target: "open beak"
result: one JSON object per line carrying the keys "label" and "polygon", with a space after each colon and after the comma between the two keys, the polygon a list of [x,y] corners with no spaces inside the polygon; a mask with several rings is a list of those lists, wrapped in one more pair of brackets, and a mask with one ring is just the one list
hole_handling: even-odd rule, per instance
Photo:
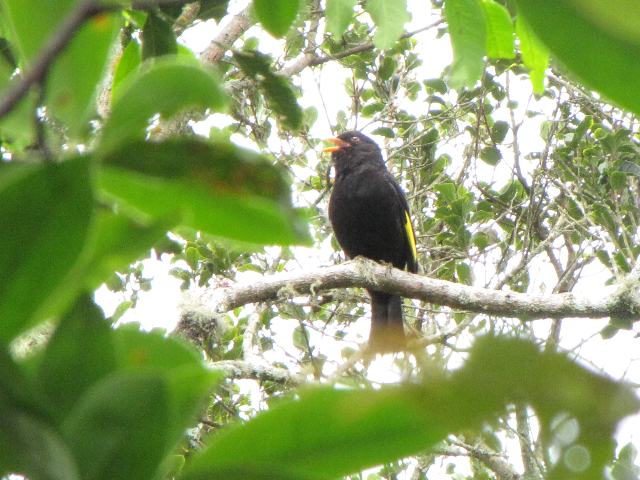
{"label": "open beak", "polygon": [[336,137],[337,138],[330,138],[323,140],[325,141],[334,144],[334,146],[330,146],[323,149],[322,151],[332,153],[346,147],[350,146],[351,145],[347,142]]}

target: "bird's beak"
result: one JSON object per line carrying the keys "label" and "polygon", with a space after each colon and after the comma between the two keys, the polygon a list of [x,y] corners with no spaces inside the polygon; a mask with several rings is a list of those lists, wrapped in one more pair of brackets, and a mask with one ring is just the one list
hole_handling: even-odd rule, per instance
{"label": "bird's beak", "polygon": [[323,141],[328,142],[334,144],[334,146],[330,146],[323,149],[322,151],[325,152],[332,153],[341,149],[342,148],[348,147],[350,144],[347,142],[336,137],[334,138],[328,138]]}

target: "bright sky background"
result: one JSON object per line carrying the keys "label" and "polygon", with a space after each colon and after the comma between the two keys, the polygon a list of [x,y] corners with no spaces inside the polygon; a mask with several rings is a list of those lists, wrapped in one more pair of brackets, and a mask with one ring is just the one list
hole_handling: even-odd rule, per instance
{"label": "bright sky background", "polygon": [[[607,324],[607,320],[574,319],[564,321],[561,347],[587,360],[592,368],[606,372],[613,377],[640,384],[640,355],[635,331],[622,331],[612,339],[603,342],[597,333]],[[180,289],[180,281],[167,273],[174,266],[166,256],[162,261],[148,260],[144,262],[145,276],[153,278],[153,288],[148,292],[141,292],[137,308],[126,313],[121,322],[137,321],[146,329],[157,327],[172,329],[177,322],[184,297]],[[310,134],[318,139],[332,136],[330,125],[339,110],[350,104],[350,100],[343,91],[342,84],[348,73],[336,62],[331,62],[320,68],[306,69],[297,82],[305,86],[300,103],[303,107],[316,106],[319,112],[318,119]],[[531,89],[529,82],[512,78],[512,89],[517,92],[520,108],[518,115],[523,119],[527,107],[539,110],[544,114],[527,120],[519,133],[520,146],[523,153],[541,150],[543,145],[540,129],[542,121],[550,117],[552,102],[548,100],[529,104]],[[448,36],[436,40],[434,29],[414,36],[418,43],[416,50],[424,63],[415,74],[419,80],[438,77],[452,60]],[[332,264],[330,238],[312,248],[294,248],[299,268],[307,269]],[[218,30],[214,20],[199,24],[185,33],[181,40],[197,53],[204,49]],[[299,323],[289,320],[282,320],[277,323],[278,348],[264,356],[266,360],[273,360],[286,352],[297,353],[291,341],[293,330]],[[409,0],[410,11],[414,12],[414,20],[405,27],[408,32],[432,24],[437,17],[429,13],[429,4],[423,0]],[[580,291],[599,294],[607,277],[603,269],[591,267],[580,284]],[[636,416],[624,422],[618,436],[621,446],[631,440],[640,449],[640,417]],[[551,266],[538,262],[538,274],[532,281],[541,293],[548,292],[557,280]],[[253,27],[246,35],[260,36],[260,50],[276,57],[283,51],[281,42],[266,35],[257,27]],[[378,361],[371,370],[373,377],[380,381],[396,381],[391,357]],[[124,298],[102,287],[95,296],[108,316]],[[369,319],[365,316],[350,328],[349,339],[364,341],[368,335]],[[313,341],[323,343],[322,352],[340,360],[340,351],[325,344],[333,340],[322,338],[318,332],[311,331]],[[459,158],[465,138],[461,137],[457,144],[439,145],[440,153],[449,153],[454,159]],[[308,176],[319,159],[320,152],[309,151],[307,155],[310,170],[300,168],[294,173],[302,179]],[[202,122],[197,126],[197,132],[207,135],[212,124],[220,127],[221,115],[216,115],[213,120]],[[535,321],[535,331],[542,337],[546,337],[551,325],[551,321]],[[476,174],[499,182],[492,167],[481,167]],[[249,281],[261,275],[254,272],[246,272],[238,275],[240,281]],[[246,2],[231,1],[232,11],[240,11]],[[239,137],[233,137],[234,141],[250,148],[256,148]],[[367,128],[361,124],[365,133],[380,125]],[[315,192],[311,192],[306,200],[313,201]],[[255,388],[255,384],[247,381],[246,388]],[[512,459],[519,458],[518,452],[513,452]],[[507,154],[503,161],[513,161]],[[474,272],[476,278],[484,272]],[[376,138],[382,145],[385,139]],[[198,298],[201,292],[191,293]]]}

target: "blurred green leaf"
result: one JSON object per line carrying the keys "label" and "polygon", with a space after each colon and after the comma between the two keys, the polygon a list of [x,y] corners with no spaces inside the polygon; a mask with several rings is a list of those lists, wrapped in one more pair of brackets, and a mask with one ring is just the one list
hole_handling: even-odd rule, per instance
{"label": "blurred green leaf", "polygon": [[150,58],[164,55],[177,53],[177,47],[176,38],[171,24],[166,21],[154,12],[149,12],[142,33],[142,60],[146,60]]}
{"label": "blurred green leaf", "polygon": [[[477,341],[464,367],[445,378],[430,378],[422,385],[407,385],[377,389],[345,390],[318,388],[299,392],[299,399],[279,404],[250,421],[214,437],[207,448],[195,456],[185,470],[185,479],[254,479],[277,478],[319,479],[334,478],[413,454],[435,445],[450,433],[480,429],[483,423],[500,415],[509,404],[524,402],[532,405],[541,417],[543,434],[547,434],[558,414],[569,414],[581,425],[573,442],[557,445],[560,458],[550,472],[549,479],[577,478],[564,459],[575,451],[574,444],[586,452],[590,463],[580,465],[582,479],[600,479],[605,463],[612,458],[614,447],[610,439],[619,421],[639,408],[640,403],[631,390],[574,364],[564,356],[554,353],[542,353],[532,344],[522,340],[487,337]],[[247,449],[246,445],[261,445],[260,449]]]}
{"label": "blurred green leaf", "polygon": [[[43,418],[47,418],[47,408],[45,400],[32,377],[27,375],[22,366],[16,363],[5,347],[1,347],[0,352],[0,411],[10,405],[15,408],[37,417]],[[3,450],[0,447],[0,459]]]}
{"label": "blurred green leaf", "polygon": [[[47,78],[45,103],[49,109],[49,114],[63,122],[71,135],[80,136],[89,132],[89,121],[95,113],[96,105],[97,86],[106,66],[109,50],[120,24],[119,15],[100,14],[86,21],[50,68]],[[22,68],[28,68],[35,57],[76,4],[73,0],[31,0],[27,2],[19,0],[2,0],[8,25]],[[48,12],[44,14],[34,15],[34,12]]]}
{"label": "blurred green leaf", "polygon": [[184,225],[216,235],[252,243],[275,244],[289,244],[309,241],[306,227],[299,215],[291,206],[288,183],[280,170],[274,166],[264,157],[226,142],[211,143],[196,138],[155,143],[141,141],[128,144],[106,156],[99,177],[101,189],[124,206],[157,218],[163,218],[171,214],[180,214]]}
{"label": "blurred green leaf", "polygon": [[93,197],[89,158],[82,157],[55,164],[34,166],[18,165],[3,165],[0,169],[0,225],[11,234],[5,236],[0,254],[0,269],[4,277],[0,285],[0,343],[5,342],[36,322],[55,312],[71,300],[68,286],[64,281],[78,259],[87,239],[93,214]]}
{"label": "blurred green leaf", "polygon": [[296,18],[301,5],[300,0],[253,0],[254,10],[259,21],[268,33],[276,37],[281,37],[286,34]]}
{"label": "blurred green leaf", "polygon": [[63,419],[82,395],[96,382],[114,370],[116,365],[111,338],[111,327],[105,320],[102,313],[89,297],[80,297],[76,305],[62,320],[48,344],[39,365],[38,374],[39,382],[51,405],[51,410],[58,419]]}
{"label": "blurred green leaf", "polygon": [[148,253],[155,243],[161,240],[169,229],[177,224],[178,215],[157,218],[152,221],[145,221],[131,218],[122,213],[115,213],[100,211],[93,226],[91,237],[93,241],[89,252],[72,274],[77,279],[78,286],[83,285],[89,292],[97,288],[111,276],[114,271],[125,268]]}
{"label": "blurred green leaf", "polygon": [[612,467],[611,474],[613,480],[637,480],[640,476],[640,467],[636,464],[636,460],[638,453],[637,448],[631,443],[627,443],[620,451],[617,458]]}
{"label": "blurred green leaf", "polygon": [[115,102],[119,94],[121,85],[122,85],[124,80],[140,66],[142,59],[142,55],[140,46],[136,41],[131,40],[124,49],[116,66],[111,90],[112,102]]}
{"label": "blurred green leaf", "polygon": [[118,369],[134,371],[141,369],[149,371],[160,371],[165,373],[178,370],[184,367],[197,366],[203,368],[199,354],[190,346],[181,340],[170,338],[159,332],[145,332],[137,329],[135,325],[127,325],[113,330],[113,340]]}
{"label": "blurred green leaf", "polygon": [[600,1],[580,2],[573,0],[517,0],[518,12],[524,16],[538,38],[543,41],[561,63],[575,74],[588,86],[600,92],[622,106],[640,114],[640,90],[629,87],[628,78],[640,78],[640,38],[638,26],[640,22],[636,2],[628,0],[612,2]]}
{"label": "blurred green leaf", "polygon": [[167,425],[167,445],[166,454],[179,441],[185,430],[194,423],[208,392],[223,380],[222,372],[210,370],[203,365],[200,354],[189,345],[176,338],[169,338],[159,333],[143,332],[129,328],[120,328],[114,331],[114,342],[117,361],[121,369],[133,372],[142,370],[143,371],[162,373],[166,381],[172,414]]}
{"label": "blurred green leaf", "polygon": [[290,129],[295,130],[301,127],[303,116],[302,110],[298,104],[297,100],[292,87],[291,81],[287,78],[272,71],[270,58],[262,53],[255,51],[237,51],[233,53],[234,59],[245,74],[257,81],[259,87],[261,92],[265,97],[269,106],[281,119],[283,125]]}
{"label": "blurred green leaf", "polygon": [[[47,91],[46,104],[51,115],[65,124],[74,136],[85,136],[90,130],[89,120],[95,117],[98,91],[101,85],[100,81],[107,65],[110,49],[120,26],[120,16],[101,14],[86,22],[60,57],[54,64],[47,78]],[[43,11],[49,12],[53,8],[49,3]],[[30,17],[34,16],[31,10]]]}
{"label": "blurred green leaf", "polygon": [[382,0],[369,0],[365,6],[366,11],[368,12],[376,25],[376,29],[373,40],[376,47],[382,50],[391,48],[404,32],[404,25],[412,19],[407,9],[406,0],[396,0],[392,1]]}
{"label": "blurred green leaf", "polygon": [[111,480],[148,479],[153,477],[166,452],[168,438],[168,429],[171,418],[169,387],[165,378],[160,373],[138,370],[138,371],[114,374],[97,383],[82,396],[61,427],[64,436],[72,450],[83,478]]}
{"label": "blurred green leaf", "polygon": [[[19,0],[2,0],[4,22],[6,22],[7,30],[21,62],[32,60],[75,4],[75,0],[31,0],[27,2]],[[34,12],[44,12],[48,15],[34,15]]]}
{"label": "blurred green leaf", "polygon": [[227,98],[215,76],[192,62],[186,61],[183,57],[163,56],[128,78],[121,87],[121,91],[115,100],[111,114],[103,129],[99,150],[106,152],[132,139],[144,138],[149,118],[158,112],[163,117],[167,117],[190,108],[211,108],[217,111],[223,110],[227,103]]}
{"label": "blurred green leaf", "polygon": [[[0,119],[0,143],[9,143],[15,148],[20,149],[26,147],[34,141],[34,121],[33,121],[35,105],[33,95],[27,97],[17,104],[13,111]],[[12,78],[16,67],[3,56],[0,56],[0,93],[0,98],[2,98],[5,91],[8,91],[9,86],[19,80],[16,78]]]}
{"label": "blurred green leaf", "polygon": [[541,95],[544,91],[544,83],[545,73],[549,60],[549,54],[547,48],[541,43],[536,34],[532,31],[527,22],[521,15],[516,18],[516,31],[520,44],[520,48],[524,65],[529,68],[531,81],[534,93]]}
{"label": "blurred green leaf", "polygon": [[41,419],[0,403],[0,475],[4,475],[20,473],[33,480],[73,480],[80,479],[75,462],[69,450],[57,433]]}
{"label": "blurred green leaf", "polygon": [[325,15],[326,19],[326,31],[337,37],[343,34],[347,29],[353,18],[355,5],[356,7],[357,0],[327,0],[326,3]]}
{"label": "blurred green leaf", "polygon": [[480,78],[484,69],[484,62],[483,58],[486,53],[486,31],[484,13],[479,0],[446,0],[444,11],[449,29],[454,56],[454,60],[449,73],[449,80],[452,86],[457,89],[464,87],[471,88]]}
{"label": "blurred green leaf", "polygon": [[511,16],[506,8],[494,0],[482,0],[482,6],[484,10],[486,22],[487,42],[487,54],[489,58],[505,58],[510,59],[515,57],[514,42],[514,28]]}

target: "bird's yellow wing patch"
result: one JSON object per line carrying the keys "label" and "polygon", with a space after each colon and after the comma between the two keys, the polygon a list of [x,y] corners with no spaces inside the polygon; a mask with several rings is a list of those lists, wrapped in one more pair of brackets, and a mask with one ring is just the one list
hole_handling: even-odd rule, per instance
{"label": "bird's yellow wing patch", "polygon": [[414,262],[417,261],[417,256],[416,241],[410,217],[408,211],[405,210],[405,223],[404,225],[413,258]]}

